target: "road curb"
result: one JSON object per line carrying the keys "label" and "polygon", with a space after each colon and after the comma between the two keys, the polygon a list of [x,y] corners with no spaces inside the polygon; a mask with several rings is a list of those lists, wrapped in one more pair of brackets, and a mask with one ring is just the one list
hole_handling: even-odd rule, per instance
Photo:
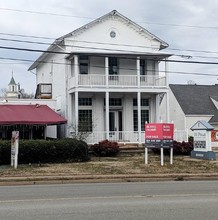
{"label": "road curb", "polygon": [[35,176],[27,177],[29,176],[17,177],[0,177],[0,184],[1,186],[8,185],[22,185],[45,184],[54,184],[77,183],[92,183],[115,182],[126,182],[161,181],[177,181],[200,180],[218,180],[218,173],[209,173],[193,174],[181,173],[178,173],[174,174],[133,174],[125,175],[127,174],[115,175],[85,175],[65,176],[67,175],[61,176]]}

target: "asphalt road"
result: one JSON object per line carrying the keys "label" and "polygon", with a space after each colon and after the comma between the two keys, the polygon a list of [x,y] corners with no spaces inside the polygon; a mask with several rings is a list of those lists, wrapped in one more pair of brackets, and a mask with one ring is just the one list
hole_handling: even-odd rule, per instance
{"label": "asphalt road", "polygon": [[79,184],[53,185],[10,186],[4,186],[0,187],[0,220],[14,220],[18,219],[27,220],[57,220],[91,219],[100,220],[108,219],[112,220],[117,219],[132,219],[137,220],[143,219],[174,220],[178,219],[197,220],[218,220],[218,181],[187,181],[182,182],[157,182],[135,183]]}

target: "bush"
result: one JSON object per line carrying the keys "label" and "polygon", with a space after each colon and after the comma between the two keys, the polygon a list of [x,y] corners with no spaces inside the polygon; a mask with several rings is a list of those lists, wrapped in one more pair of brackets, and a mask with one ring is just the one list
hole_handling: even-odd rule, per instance
{"label": "bush", "polygon": [[[173,141],[173,154],[176,155],[190,155],[191,151],[193,150],[193,143],[192,141],[186,142],[181,142]],[[159,148],[155,148],[151,150],[154,152],[152,153],[159,154],[160,154],[160,150]],[[168,148],[163,150],[165,155],[169,155],[170,153],[170,149]]]}
{"label": "bush", "polygon": [[[74,139],[66,138],[67,139],[53,140],[19,140],[19,148],[18,161],[20,164],[31,163],[51,163],[68,162],[85,161],[89,160],[88,151],[88,146],[85,142]],[[0,140],[0,164],[10,164],[11,141],[6,141]]]}
{"label": "bush", "polygon": [[119,151],[119,146],[117,142],[113,142],[108,140],[103,140],[105,141],[102,141],[97,144],[92,145],[90,148],[90,149],[95,155],[100,156],[116,156]]}

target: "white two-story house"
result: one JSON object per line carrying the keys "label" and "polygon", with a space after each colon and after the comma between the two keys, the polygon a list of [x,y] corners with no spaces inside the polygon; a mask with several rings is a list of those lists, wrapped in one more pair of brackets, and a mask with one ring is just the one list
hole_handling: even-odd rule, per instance
{"label": "white two-story house", "polygon": [[161,50],[169,46],[168,44],[115,10],[57,39],[31,66],[29,70],[36,69],[37,79],[37,88],[36,97],[40,99],[47,98],[56,99],[56,110],[60,112],[67,120],[66,136],[76,135],[81,132],[87,132],[88,136],[86,141],[89,143],[95,143],[102,140],[107,139],[119,142],[130,143],[144,143],[144,126],[145,122],[158,122],[163,118],[169,119],[169,103],[166,104],[166,110],[163,117],[160,114],[159,107],[164,94],[167,102],[169,89],[168,85],[167,68],[167,58],[172,54],[164,53]]}

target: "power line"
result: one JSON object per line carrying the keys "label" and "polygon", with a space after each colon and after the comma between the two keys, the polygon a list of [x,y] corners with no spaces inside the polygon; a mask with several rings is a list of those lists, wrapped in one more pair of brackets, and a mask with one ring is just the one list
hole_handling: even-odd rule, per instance
{"label": "power line", "polygon": [[88,19],[94,19],[96,18],[81,16],[72,15],[62,14],[55,13],[45,12],[36,11],[26,10],[17,9],[5,8],[1,7],[0,10],[11,11],[17,12],[21,12],[35,14],[48,15],[53,16],[68,17],[78,18],[81,19],[79,18]]}
{"label": "power line", "polygon": [[[46,12],[35,11],[29,10],[25,10],[17,9],[7,8],[1,7],[0,10],[11,11],[23,13],[39,14],[42,15],[56,16],[63,17],[69,17],[81,19],[86,19],[93,20],[98,18],[84,16],[72,15],[66,14],[62,14]],[[137,23],[141,23],[153,25],[169,26],[180,27],[194,28],[203,29],[213,29],[218,30],[218,27],[214,26],[207,26],[189,25],[178,24],[168,23],[158,23],[154,22],[138,21],[134,21]]]}
{"label": "power line", "polygon": [[[16,50],[20,51],[35,52],[45,53],[52,54],[57,54],[72,55],[72,52],[66,52],[56,51],[46,50],[34,49],[26,48],[10,47],[0,46],[0,49]],[[191,61],[173,60],[167,60],[166,62],[186,63],[193,64],[206,64],[217,65],[218,63],[218,62],[204,61]],[[97,49],[105,51],[113,51],[120,52],[133,53],[137,53],[137,51],[131,51],[121,50],[115,49],[117,50],[106,48],[100,48],[92,47],[76,46],[72,46],[76,48],[95,49],[95,50]]]}
{"label": "power line", "polygon": [[[208,73],[193,72],[175,71],[167,71],[167,73],[174,74],[192,75],[210,76],[214,76],[218,77],[218,74]],[[49,64],[53,65],[57,64],[58,65],[67,65],[71,66],[72,65],[71,63],[59,62],[51,60],[52,61],[38,61],[39,65],[41,63],[45,64]],[[33,60],[27,59],[9,58],[4,57],[0,57],[0,60],[6,60],[19,61],[28,63],[32,62],[31,63],[35,61]],[[121,70],[128,70],[137,71],[137,69],[135,68],[121,68],[119,67],[116,69]],[[105,69],[105,67],[96,65],[91,65],[90,67],[98,68],[103,69]],[[155,70],[150,69],[146,69],[147,72],[152,72]],[[159,70],[157,71],[160,73],[165,73],[165,71]]]}
{"label": "power line", "polygon": [[[123,46],[139,48],[153,48],[151,47],[142,46],[138,45],[122,44],[106,43],[91,41],[78,40],[74,40],[74,42],[79,42],[84,43],[91,44],[108,45],[119,46]],[[8,41],[22,43],[36,44],[43,45],[57,45],[54,43],[46,42],[36,41],[24,40],[10,39],[4,38],[0,38],[1,41]],[[218,51],[211,51],[201,50],[187,49],[169,48],[171,47],[165,49],[168,50],[172,51],[189,52],[202,53],[213,54],[218,54]],[[0,33],[0,35],[18,36],[27,37],[33,37],[39,39],[50,39],[54,40],[56,38],[40,37],[28,35],[18,35],[14,34]],[[208,57],[193,55],[189,56],[191,57],[206,58],[218,59],[217,57]],[[175,55],[173,56],[180,56],[180,57],[184,56],[185,57],[190,55],[173,54]],[[63,45],[67,47],[72,47],[72,45]]]}

